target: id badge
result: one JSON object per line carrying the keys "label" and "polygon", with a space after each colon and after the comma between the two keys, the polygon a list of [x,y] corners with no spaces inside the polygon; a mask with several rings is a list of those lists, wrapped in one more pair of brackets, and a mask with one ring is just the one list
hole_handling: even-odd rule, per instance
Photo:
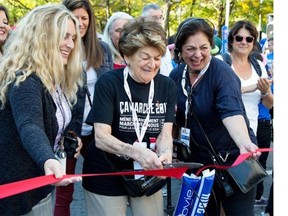
{"label": "id badge", "polygon": [[[139,170],[144,168],[140,165],[140,163],[136,161],[135,161],[133,161],[133,166],[134,170]],[[136,141],[136,142],[133,143],[134,146],[138,146],[142,148],[147,148],[147,144],[146,142],[142,142],[140,143]],[[136,179],[136,180],[141,178],[145,175],[134,175],[134,179]]]}
{"label": "id badge", "polygon": [[190,147],[190,129],[185,127],[182,127],[180,133],[180,140],[188,147]]}

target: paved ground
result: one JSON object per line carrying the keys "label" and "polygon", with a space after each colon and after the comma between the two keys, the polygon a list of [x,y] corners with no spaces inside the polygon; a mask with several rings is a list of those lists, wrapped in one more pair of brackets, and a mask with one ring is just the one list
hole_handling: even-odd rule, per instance
{"label": "paved ground", "polygon": [[[74,201],[72,202],[71,209],[71,216],[86,216],[85,206],[82,189],[81,183],[76,183],[74,197]],[[180,181],[176,179],[172,179],[171,184],[171,202],[167,203],[167,197],[164,197],[164,204],[166,212],[166,216],[168,216],[172,215],[171,208],[175,207],[175,206],[177,202],[179,191],[181,186],[181,182]],[[264,180],[264,197],[268,197],[269,196],[269,192],[272,179],[270,174],[270,176]],[[273,164],[273,153],[271,152],[270,151],[267,163],[267,167],[268,173],[272,174],[271,173],[272,168]],[[77,173],[81,173],[82,167],[83,158],[79,158],[77,163],[76,172]],[[255,216],[261,216],[261,212],[265,211],[264,210],[264,207],[255,207]],[[129,211],[128,210],[127,216],[132,216],[131,212]]]}

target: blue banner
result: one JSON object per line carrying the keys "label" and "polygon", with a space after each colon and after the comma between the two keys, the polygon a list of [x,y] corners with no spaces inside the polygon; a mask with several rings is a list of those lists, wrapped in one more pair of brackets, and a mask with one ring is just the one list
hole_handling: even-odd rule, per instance
{"label": "blue banner", "polygon": [[224,25],[223,27],[222,25],[222,46],[221,53],[224,53],[228,52],[228,27]]}

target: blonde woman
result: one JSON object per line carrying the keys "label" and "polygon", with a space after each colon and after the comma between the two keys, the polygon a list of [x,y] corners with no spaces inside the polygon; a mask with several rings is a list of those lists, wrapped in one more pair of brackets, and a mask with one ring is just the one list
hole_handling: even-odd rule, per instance
{"label": "blonde woman", "polygon": [[[65,129],[71,120],[71,108],[76,102],[76,94],[78,87],[82,85],[81,48],[81,39],[78,28],[78,20],[63,5],[57,4],[36,7],[19,22],[16,29],[9,37],[5,45],[5,52],[0,65],[0,137],[0,144],[1,148],[0,159],[1,166],[0,171],[0,184],[3,184],[44,175],[54,174],[56,178],[60,178],[65,174],[63,165],[56,158],[55,153],[62,150],[61,140]],[[51,198],[52,186],[47,186],[1,200],[0,209],[0,215],[53,215]],[[81,180],[78,176],[60,181],[55,185],[66,185]],[[81,143],[79,137],[75,157],[80,154]]]}

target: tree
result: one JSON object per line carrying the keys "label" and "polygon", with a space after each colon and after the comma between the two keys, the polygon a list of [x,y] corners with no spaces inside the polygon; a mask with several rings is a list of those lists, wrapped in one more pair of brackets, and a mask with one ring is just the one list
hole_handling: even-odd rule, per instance
{"label": "tree", "polygon": [[[212,23],[221,37],[221,27],[225,24],[226,0],[158,0],[154,2],[160,5],[163,9],[165,17],[165,28],[168,37],[176,32],[180,22],[189,17],[199,17],[207,19]],[[247,19],[251,21],[256,25],[260,22],[261,24],[261,31],[266,32],[267,18],[267,14],[273,13],[273,0],[230,0],[230,9],[229,26],[240,19]],[[145,0],[90,0],[93,7],[96,18],[96,22],[98,31],[102,32],[108,19],[114,11],[122,11],[127,13],[134,17],[141,15],[143,6],[151,1]],[[0,0],[0,3],[8,7],[10,14],[12,25],[29,11],[36,6],[51,2],[61,2],[61,0],[4,0]]]}

